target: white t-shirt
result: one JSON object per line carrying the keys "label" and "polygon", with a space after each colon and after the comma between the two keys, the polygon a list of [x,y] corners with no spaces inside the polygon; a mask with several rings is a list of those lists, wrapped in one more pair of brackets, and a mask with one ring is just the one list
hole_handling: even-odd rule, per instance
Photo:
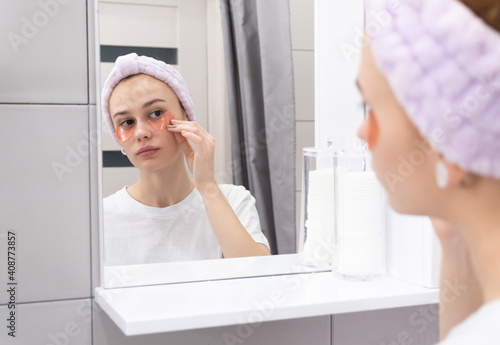
{"label": "white t-shirt", "polygon": [[[210,259],[222,258],[222,253],[216,237],[213,231],[200,194],[195,188],[182,202],[163,208],[146,206],[132,198],[125,187],[115,193],[105,198],[103,203],[104,215],[104,260],[106,265],[124,265]],[[268,241],[262,232],[253,196],[244,187],[226,184],[219,186],[243,226],[257,243],[262,243],[269,247]]]}
{"label": "white t-shirt", "polygon": [[438,345],[500,345],[500,300],[495,300],[484,305],[472,315],[452,329],[443,342]]}

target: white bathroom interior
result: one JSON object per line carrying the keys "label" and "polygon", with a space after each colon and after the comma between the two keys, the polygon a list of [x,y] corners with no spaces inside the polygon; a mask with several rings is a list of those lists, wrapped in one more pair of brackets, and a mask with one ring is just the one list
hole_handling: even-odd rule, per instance
{"label": "white bathroom interior", "polygon": [[[327,266],[303,266],[302,253],[278,254],[270,257],[112,267],[102,261],[102,198],[139,178],[135,167],[107,165],[102,161],[120,152],[100,120],[100,90],[114,62],[104,61],[102,47],[136,47],[161,49],[178,55],[176,66],[187,81],[197,112],[197,121],[217,139],[215,166],[220,183],[232,183],[230,137],[228,122],[224,59],[219,0],[27,0],[8,4],[0,15],[2,32],[0,64],[4,75],[0,88],[0,114],[6,122],[0,144],[3,161],[0,167],[0,257],[6,258],[8,231],[17,233],[16,294],[16,337],[9,336],[5,327],[0,333],[0,344],[88,345],[217,344],[307,344],[325,345],[372,344],[435,344],[438,340],[438,284],[439,250],[427,218],[395,215],[384,202],[384,277],[365,281],[342,280]],[[353,145],[357,127],[365,114],[354,82],[360,57],[360,36],[365,25],[363,1],[288,0],[293,64],[296,138],[295,157],[295,201],[296,217],[294,235],[297,239],[297,253],[303,249],[303,148],[322,148],[328,138],[334,138],[336,145]],[[10,319],[7,267],[2,264],[0,307],[1,320]]]}

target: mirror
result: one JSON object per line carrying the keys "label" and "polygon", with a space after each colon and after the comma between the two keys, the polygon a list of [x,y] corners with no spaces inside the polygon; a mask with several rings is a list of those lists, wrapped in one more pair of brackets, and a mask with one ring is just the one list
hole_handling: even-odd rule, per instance
{"label": "mirror", "polygon": [[[219,2],[215,0],[150,0],[144,1],[124,0],[99,0],[100,45],[98,49],[101,53],[100,74],[101,88],[117,57],[131,52],[155,57],[165,61],[180,71],[187,84],[195,106],[197,122],[216,138],[215,163],[216,178],[218,183],[232,183],[232,176],[229,121],[228,117],[224,58]],[[110,239],[104,225],[103,248],[105,258],[102,271],[104,287],[134,286],[139,285],[256,276],[314,270],[316,269],[302,266],[297,255],[292,254],[264,257],[254,257],[227,259],[192,260],[169,262],[139,263],[108,260]],[[139,180],[139,170],[133,166],[110,135],[102,121],[102,148],[103,152],[102,187],[102,197],[106,198],[126,186],[131,186]],[[121,241],[133,246],[136,239],[132,236]],[[297,175],[301,170],[301,146],[297,163]],[[303,146],[314,146],[312,135]],[[297,189],[300,190],[301,177],[297,177]],[[312,15],[314,5],[311,1],[309,9]],[[311,98],[315,95],[309,92]]]}

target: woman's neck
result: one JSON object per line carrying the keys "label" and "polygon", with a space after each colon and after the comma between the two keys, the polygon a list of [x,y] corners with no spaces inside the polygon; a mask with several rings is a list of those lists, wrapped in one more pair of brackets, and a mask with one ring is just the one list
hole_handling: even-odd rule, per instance
{"label": "woman's neck", "polygon": [[194,185],[187,172],[183,158],[176,163],[157,171],[151,172],[140,170],[140,180],[136,183],[128,188],[127,191],[134,199],[148,206],[155,207],[166,207],[171,206],[183,200],[193,191]]}
{"label": "woman's neck", "polygon": [[466,211],[455,213],[453,221],[461,230],[468,247],[472,265],[482,291],[483,297],[485,303],[500,299],[500,181],[491,179],[484,179],[470,194],[468,198],[464,198],[461,209]]}

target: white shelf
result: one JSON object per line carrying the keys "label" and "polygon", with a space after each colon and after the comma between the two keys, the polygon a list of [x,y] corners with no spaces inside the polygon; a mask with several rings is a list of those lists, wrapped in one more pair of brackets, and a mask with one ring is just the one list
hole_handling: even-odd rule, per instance
{"label": "white shelf", "polygon": [[136,335],[259,322],[382,309],[435,303],[439,301],[439,290],[420,287],[391,278],[386,278],[375,281],[363,282],[344,281],[334,277],[332,272],[309,273],[186,283],[108,289],[96,288],[96,301],[126,335]]}
{"label": "white shelf", "polygon": [[318,268],[303,266],[300,254],[280,254],[282,255],[247,257],[239,258],[204,260],[177,262],[157,263],[134,265],[112,266],[103,266],[103,274],[104,288],[115,288],[176,283],[180,283],[213,280],[286,274],[320,271],[324,271],[329,268]]}

